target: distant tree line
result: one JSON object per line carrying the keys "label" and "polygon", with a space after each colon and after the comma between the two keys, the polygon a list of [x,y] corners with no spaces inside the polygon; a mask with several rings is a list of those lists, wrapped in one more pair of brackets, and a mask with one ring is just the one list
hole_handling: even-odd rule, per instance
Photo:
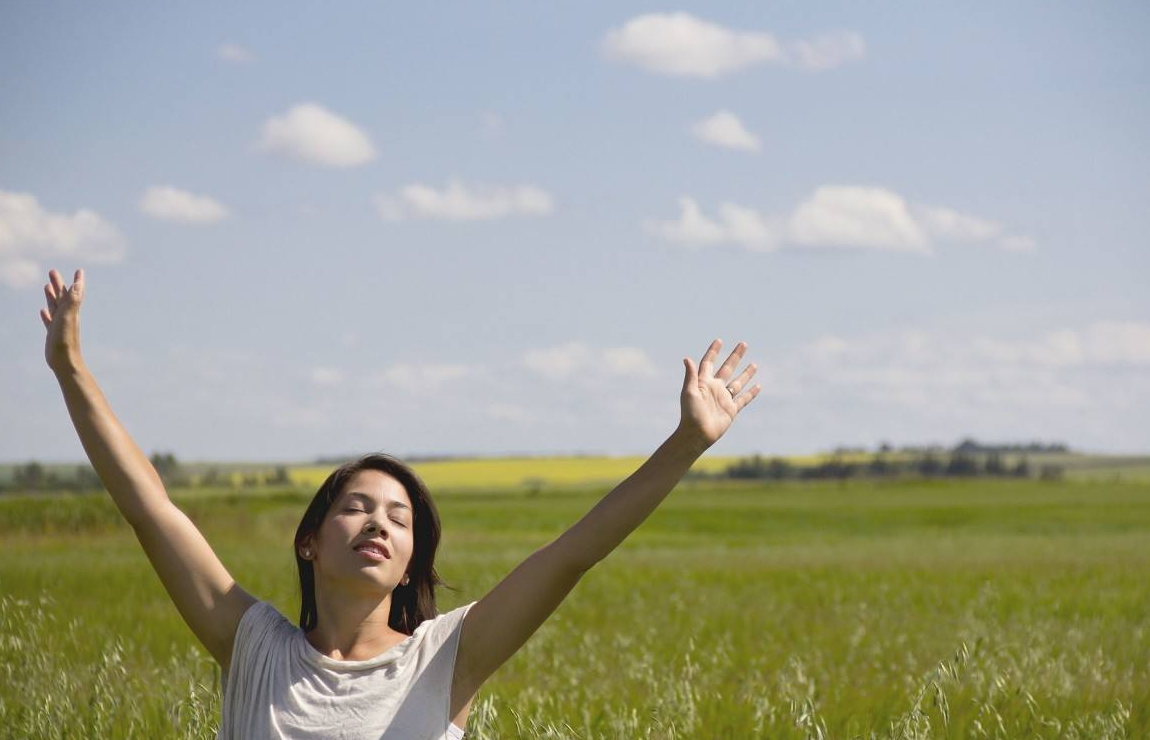
{"label": "distant tree line", "polygon": [[47,468],[39,462],[32,461],[22,465],[18,465],[13,468],[11,475],[7,480],[0,479],[0,493],[49,490],[79,492],[103,490],[103,485],[90,465],[83,464],[65,468],[58,466]]}
{"label": "distant tree line", "polygon": [[[1068,454],[1072,452],[1067,444],[1060,442],[1045,443],[1038,441],[1023,443],[982,443],[972,438],[964,438],[950,449],[939,445],[904,445],[896,447],[890,443],[885,441],[876,446],[875,453],[933,453],[959,451],[970,454]],[[835,454],[868,454],[867,448],[841,446],[834,449]]]}
{"label": "distant tree line", "polygon": [[[1026,453],[1046,454],[1070,452],[1064,444],[1044,445],[981,445],[968,438],[949,450],[942,448],[903,448],[896,450],[884,442],[874,454],[858,448],[838,447],[829,458],[817,463],[807,465],[797,464],[784,458],[756,455],[738,460],[713,477],[736,479],[797,480],[911,477],[935,478],[952,477],[1037,477],[1048,480],[1062,479],[1065,467],[1053,463],[1031,464]],[[1008,463],[1003,453],[1019,455],[1015,461]]]}
{"label": "distant tree line", "polygon": [[[273,471],[257,470],[226,471],[216,466],[208,466],[196,474],[184,467],[172,452],[155,452],[148,458],[167,488],[253,488],[265,486],[284,486],[292,483],[287,467],[282,465],[276,466]],[[24,464],[14,466],[7,480],[0,478],[0,493],[15,493],[45,491],[81,493],[104,490],[103,483],[90,464],[79,464],[74,466],[44,465],[35,460]]]}

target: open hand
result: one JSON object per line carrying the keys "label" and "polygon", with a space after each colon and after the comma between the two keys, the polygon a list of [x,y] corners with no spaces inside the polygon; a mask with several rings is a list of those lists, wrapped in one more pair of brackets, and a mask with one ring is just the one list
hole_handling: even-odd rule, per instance
{"label": "open hand", "polygon": [[47,330],[45,349],[45,355],[48,365],[56,372],[76,366],[81,360],[79,333],[79,309],[84,294],[83,269],[76,270],[73,284],[69,289],[60,274],[53,268],[49,273],[49,282],[44,287],[48,307],[40,309],[40,316]]}
{"label": "open hand", "polygon": [[723,345],[721,339],[715,339],[704,355],[697,369],[689,358],[684,358],[686,373],[681,398],[681,413],[680,430],[696,439],[705,448],[711,446],[725,433],[741,409],[757,396],[761,389],[759,384],[740,394],[758,369],[754,363],[747,366],[734,380],[730,380],[746,350],[746,343],[740,342],[719,369],[712,375],[713,363]]}

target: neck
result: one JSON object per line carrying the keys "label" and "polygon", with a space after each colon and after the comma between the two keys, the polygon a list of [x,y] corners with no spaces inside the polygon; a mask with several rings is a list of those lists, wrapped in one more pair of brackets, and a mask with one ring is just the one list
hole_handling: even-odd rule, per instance
{"label": "neck", "polygon": [[337,660],[366,660],[382,653],[407,636],[390,628],[388,623],[391,607],[391,596],[389,592],[381,601],[378,593],[348,592],[337,589],[324,588],[317,579],[315,586],[317,617],[317,626],[305,635],[309,643],[323,654]]}

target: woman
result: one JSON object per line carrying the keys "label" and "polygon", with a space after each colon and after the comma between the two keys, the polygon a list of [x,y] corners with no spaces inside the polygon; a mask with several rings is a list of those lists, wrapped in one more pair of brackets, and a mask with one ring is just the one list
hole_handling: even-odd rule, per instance
{"label": "woman", "polygon": [[558,538],[532,554],[481,599],[444,614],[436,614],[433,588],[440,582],[432,566],[439,536],[439,518],[423,484],[409,468],[387,455],[370,455],[335,471],[321,487],[302,518],[294,543],[303,599],[299,627],[236,584],[192,522],[171,502],[156,471],[114,416],[81,356],[78,313],[84,297],[83,270],[77,270],[71,288],[51,269],[41,316],[47,331],[45,356],[60,385],[74,426],[96,472],[133,530],[181,616],[221,667],[225,685],[219,738],[392,738],[437,740],[462,737],[472,700],[480,687],[548,618],[586,572],[615,549],[658,506],[698,457],[725,433],[739,411],[760,393],[759,384],[742,393],[757,369],[753,363],[732,379],[747,347],[741,342],[712,375],[721,340],[713,341],[697,367],[686,357],[679,426],[643,465]]}

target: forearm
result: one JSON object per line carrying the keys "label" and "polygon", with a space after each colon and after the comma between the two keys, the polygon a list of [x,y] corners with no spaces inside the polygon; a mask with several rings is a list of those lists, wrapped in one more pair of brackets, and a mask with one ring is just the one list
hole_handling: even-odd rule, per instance
{"label": "forearm", "polygon": [[559,551],[579,570],[586,571],[609,554],[655,510],[706,449],[706,445],[677,429],[639,469],[615,488],[581,519],[560,536],[551,546]]}
{"label": "forearm", "polygon": [[126,520],[134,527],[168,501],[167,493],[155,469],[115,416],[91,373],[82,361],[77,361],[67,368],[55,372],[72,421],[91,464]]}

